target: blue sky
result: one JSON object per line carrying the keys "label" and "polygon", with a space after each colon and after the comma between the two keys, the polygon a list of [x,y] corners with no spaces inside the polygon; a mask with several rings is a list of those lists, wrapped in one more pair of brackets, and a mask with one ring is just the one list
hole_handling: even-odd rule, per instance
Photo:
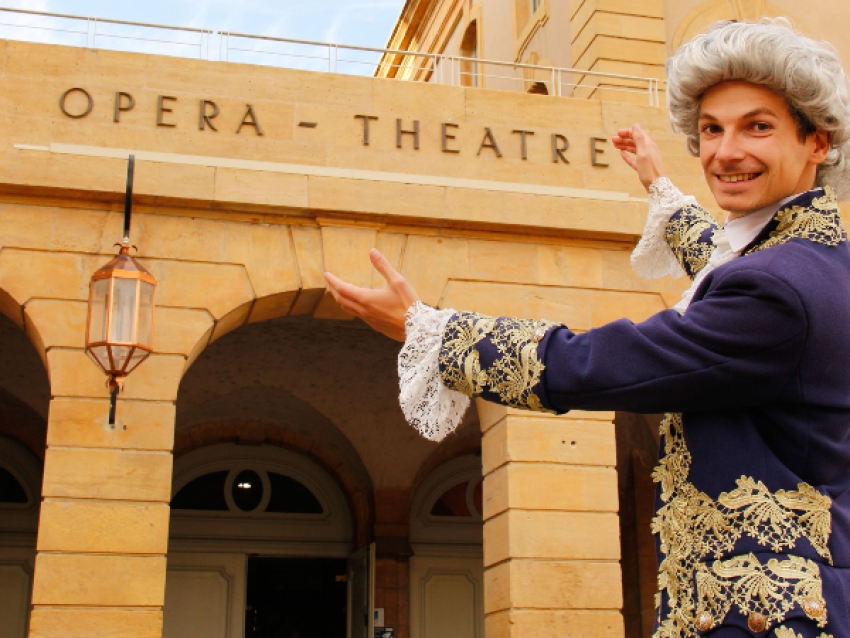
{"label": "blue sky", "polygon": [[[93,17],[225,31],[383,48],[386,44],[393,27],[405,0],[182,0],[142,0],[137,2],[96,0],[0,0],[0,8],[16,8]],[[0,25],[0,38],[24,39],[73,44],[82,43],[85,35],[41,31],[34,29],[20,30]],[[18,24],[24,21],[31,25],[78,29],[85,29],[84,23],[74,23],[67,21],[35,21],[31,18],[0,12],[0,22]],[[163,50],[155,51],[150,45],[136,44],[130,40],[104,38],[98,41],[103,48],[138,47],[145,51],[170,53]],[[150,29],[144,33],[123,28],[122,35],[151,36]],[[298,49],[296,53],[323,56],[325,52]],[[257,43],[243,43],[244,48],[258,48]],[[315,60],[307,60],[305,66],[323,64]],[[296,52],[295,48],[284,48],[277,52]],[[174,38],[173,34],[163,34],[166,39]],[[211,47],[216,48],[218,44],[215,38]],[[107,32],[110,25],[103,25],[102,29]]]}

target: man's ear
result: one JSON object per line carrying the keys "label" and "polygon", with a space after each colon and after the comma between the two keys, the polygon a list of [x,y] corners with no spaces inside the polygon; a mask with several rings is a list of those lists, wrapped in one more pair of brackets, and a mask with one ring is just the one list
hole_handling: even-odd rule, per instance
{"label": "man's ear", "polygon": [[824,162],[830,149],[830,133],[822,130],[818,130],[811,134],[814,140],[814,145],[809,160],[812,163],[820,165]]}

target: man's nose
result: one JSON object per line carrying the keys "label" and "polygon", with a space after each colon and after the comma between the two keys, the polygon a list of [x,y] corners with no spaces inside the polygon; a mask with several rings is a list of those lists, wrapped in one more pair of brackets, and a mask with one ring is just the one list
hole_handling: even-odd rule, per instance
{"label": "man's nose", "polygon": [[722,136],[719,145],[715,154],[715,160],[723,163],[736,162],[744,159],[746,153],[736,134],[729,133]]}

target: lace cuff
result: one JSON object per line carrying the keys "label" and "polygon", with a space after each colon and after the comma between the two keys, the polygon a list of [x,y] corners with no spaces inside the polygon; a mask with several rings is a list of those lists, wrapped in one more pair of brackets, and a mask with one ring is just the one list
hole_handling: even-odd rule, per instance
{"label": "lace cuff", "polygon": [[685,273],[666,240],[665,233],[667,224],[673,214],[688,204],[696,204],[695,198],[684,195],[667,177],[661,177],[652,182],[649,188],[649,211],[645,228],[638,244],[631,255],[631,263],[634,270],[644,279],[658,279],[668,275],[675,278]]}
{"label": "lace cuff", "polygon": [[424,437],[433,441],[439,441],[456,429],[470,403],[469,397],[457,391],[447,388],[442,382],[440,374],[439,357],[444,329],[455,311],[451,309],[437,310],[417,301],[408,310],[406,316],[406,340],[398,357],[398,369],[400,388],[399,400],[406,420]]}

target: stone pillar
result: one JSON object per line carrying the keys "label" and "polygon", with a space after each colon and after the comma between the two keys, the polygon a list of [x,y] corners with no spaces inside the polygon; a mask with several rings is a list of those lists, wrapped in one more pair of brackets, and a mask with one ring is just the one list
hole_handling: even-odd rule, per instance
{"label": "stone pillar", "polygon": [[[571,6],[570,32],[572,36],[571,55],[573,68],[664,80],[665,74],[664,66],[667,56],[663,0],[647,0],[643,2],[628,0],[573,0]],[[589,75],[576,75],[573,81],[577,83],[574,95],[578,97],[648,104],[648,93],[624,91],[621,88],[646,89],[647,83],[633,80],[605,78]],[[660,104],[664,104],[664,95],[660,94]]]}
{"label": "stone pillar", "polygon": [[104,375],[88,360],[81,348],[51,348],[47,352],[53,398],[50,405],[41,513],[39,527],[30,632],[30,638],[160,638],[164,598],[176,391],[185,361],[184,356],[152,355],[126,381],[124,393],[119,397],[115,428],[108,425],[108,401]]}
{"label": "stone pillar", "polygon": [[616,447],[613,413],[576,412],[560,417],[509,409],[478,401],[483,432],[485,604],[487,638],[525,638],[529,636],[557,636],[561,638],[622,638],[624,632],[621,613],[622,599],[616,465]]}

